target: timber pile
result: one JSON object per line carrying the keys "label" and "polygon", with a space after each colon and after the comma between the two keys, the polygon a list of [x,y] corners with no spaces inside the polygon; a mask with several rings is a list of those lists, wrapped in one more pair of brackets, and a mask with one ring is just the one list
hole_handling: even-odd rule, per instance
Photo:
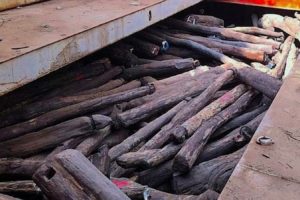
{"label": "timber pile", "polygon": [[[225,28],[223,20],[212,16],[196,15],[192,14],[181,20],[173,18],[153,26],[106,49],[102,53],[110,58],[91,58],[76,63],[65,70],[62,70],[6,96],[1,98],[0,129],[0,194],[1,199],[98,199],[141,199],[164,200],[170,199],[185,200],[217,199],[267,110],[282,84],[282,78],[287,76],[298,54],[295,39],[299,40],[297,28],[300,28],[298,18],[293,18],[270,15],[263,16],[261,20],[262,27],[243,27]],[[274,31],[278,28],[286,33]]]}

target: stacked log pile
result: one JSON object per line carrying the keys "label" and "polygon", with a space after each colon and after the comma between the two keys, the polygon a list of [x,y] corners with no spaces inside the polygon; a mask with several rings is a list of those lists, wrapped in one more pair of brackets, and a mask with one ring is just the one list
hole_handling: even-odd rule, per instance
{"label": "stacked log pile", "polygon": [[0,199],[141,199],[164,200],[170,199],[185,200],[213,200],[217,198],[244,152],[246,147],[280,88],[284,77],[288,76],[298,54],[297,42],[300,25],[298,18],[284,17],[276,15],[264,15],[260,21],[261,27],[237,27],[225,28],[223,20],[212,16],[192,14],[183,19],[171,18],[119,42],[101,52],[109,58],[93,58],[85,60],[1,98],[0,129]]}

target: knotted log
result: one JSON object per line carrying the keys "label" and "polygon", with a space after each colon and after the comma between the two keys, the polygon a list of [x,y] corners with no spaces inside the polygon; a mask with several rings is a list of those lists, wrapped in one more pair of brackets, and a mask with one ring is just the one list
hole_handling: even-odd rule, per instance
{"label": "knotted log", "polygon": [[187,23],[203,25],[203,26],[218,27],[224,27],[224,20],[221,19],[213,16],[205,15],[199,15],[191,14],[186,17],[185,20]]}
{"label": "knotted log", "polygon": [[194,60],[190,58],[188,59],[180,59],[170,60],[158,61],[147,64],[141,65],[138,66],[125,69],[123,75],[122,75],[125,79],[130,80],[143,77],[146,76],[154,76],[154,77],[167,75],[171,74],[171,75],[190,70],[199,65],[199,61],[194,61]]}
{"label": "knotted log", "polygon": [[178,142],[182,142],[187,138],[191,136],[202,124],[204,122],[215,116],[217,114],[224,108],[236,101],[239,97],[247,91],[247,87],[245,85],[241,84],[240,84],[228,92],[218,99],[214,101],[208,105],[203,109],[180,125],[175,128],[171,133],[174,140]]}
{"label": "knotted log", "polygon": [[254,69],[250,68],[242,68],[237,70],[237,77],[243,82],[247,84],[261,92],[268,97],[272,99],[274,99],[282,84],[282,81],[279,80],[269,75]]}
{"label": "knotted log", "polygon": [[121,155],[128,152],[132,149],[138,145],[143,141],[150,137],[155,133],[164,125],[170,121],[176,114],[178,112],[187,104],[187,100],[184,100],[178,104],[167,112],[154,120],[123,141],[123,142],[118,145],[117,145],[110,149],[109,153],[110,159],[114,160]]}
{"label": "knotted log", "polygon": [[176,125],[181,124],[188,119],[194,115],[200,110],[213,98],[215,93],[226,83],[233,78],[233,74],[232,70],[228,70],[222,74],[201,93],[201,94],[190,101],[187,106],[186,106],[179,112],[174,117],[169,124],[162,128],[160,132],[159,132],[148,141],[146,143],[141,149],[148,149],[159,148],[165,143],[168,141],[173,131],[173,129]]}
{"label": "knotted log", "polygon": [[129,179],[121,178],[123,179],[117,179],[115,178],[111,181],[129,197],[132,199],[140,199],[151,198],[151,200],[171,200],[169,199],[176,200],[217,200],[219,194],[213,191],[209,190],[198,196],[190,195],[176,195],[164,192],[145,186],[139,184]]}
{"label": "knotted log", "polygon": [[110,163],[110,159],[108,153],[109,149],[107,145],[103,145],[98,149],[96,153],[92,154],[89,158],[89,159],[93,165],[97,167],[96,168],[106,176],[109,177]]}
{"label": "knotted log", "polygon": [[210,27],[197,24],[197,25],[192,24],[188,23],[178,20],[172,18],[165,21],[165,23],[173,28],[183,29],[189,31],[190,31],[201,34],[212,35],[216,35],[225,38],[233,40],[237,40],[247,42],[254,43],[271,45],[275,48],[279,48],[280,46],[280,42],[277,42],[271,39],[267,39],[255,36],[234,31],[228,28]]}
{"label": "knotted log", "polygon": [[200,194],[209,189],[213,190],[217,192],[221,192],[227,182],[233,171],[243,154],[245,148],[242,148],[234,153],[216,158],[205,162],[201,163],[193,168],[188,174],[184,174],[173,177],[172,183],[174,191],[178,194]]}
{"label": "knotted log", "polygon": [[74,137],[87,135],[94,134],[98,130],[106,128],[111,122],[110,118],[98,115],[96,115],[89,117],[82,117],[76,118],[42,130],[35,132],[30,133],[16,138],[2,142],[0,144],[4,149],[0,152],[0,157],[21,157],[40,152],[44,150],[49,149],[69,139]]}
{"label": "knotted log", "polygon": [[129,200],[129,198],[121,191],[107,178],[86,158],[79,152],[75,150],[66,150],[58,154],[51,160],[39,168],[33,176],[34,182],[39,186],[42,191],[48,198],[53,199],[62,199],[60,200],[69,199],[100,199],[121,200],[119,199]]}
{"label": "knotted log", "polygon": [[0,135],[0,141],[2,141],[16,137],[24,134],[30,132],[50,126],[61,122],[77,116],[83,115],[94,110],[104,108],[110,105],[123,102],[123,101],[127,101],[153,93],[155,87],[151,86],[146,86],[127,91],[104,97],[97,98],[89,100],[76,104],[65,107],[55,110],[49,112],[32,119],[28,121],[0,129],[1,134]]}
{"label": "knotted log", "polygon": [[173,167],[175,171],[186,172],[190,171],[195,162],[197,158],[203,151],[204,147],[207,143],[214,131],[222,125],[232,118],[236,116],[244,110],[249,104],[253,98],[257,94],[252,91],[248,91],[237,100],[231,105],[222,111],[214,117],[207,121],[202,124],[193,135],[193,136],[189,138],[181,149],[175,157],[174,160]]}

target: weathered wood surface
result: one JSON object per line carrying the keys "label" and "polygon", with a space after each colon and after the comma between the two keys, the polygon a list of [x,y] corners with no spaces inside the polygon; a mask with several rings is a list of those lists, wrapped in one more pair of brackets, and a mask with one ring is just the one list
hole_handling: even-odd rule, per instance
{"label": "weathered wood surface", "polygon": [[109,154],[111,159],[114,160],[121,155],[128,152],[138,145],[143,141],[150,137],[157,132],[160,128],[171,120],[176,114],[178,112],[187,104],[187,100],[184,100],[178,104],[171,109],[167,112],[154,120],[142,128],[132,135],[127,138],[121,143],[117,145],[110,149]]}
{"label": "weathered wood surface", "polygon": [[13,197],[8,195],[2,194],[0,194],[0,200],[21,200],[21,199]]}
{"label": "weathered wood surface", "polygon": [[2,142],[0,144],[3,149],[0,153],[0,157],[19,157],[26,156],[31,154],[40,152],[44,150],[49,149],[56,146],[61,143],[71,138],[86,135],[94,134],[98,130],[103,129],[111,123],[111,119],[107,117],[98,115],[94,115],[90,117],[81,117],[73,119],[45,129],[43,129],[37,132],[32,132],[16,138]]}
{"label": "weathered wood surface", "polygon": [[185,19],[186,22],[193,24],[198,24],[206,26],[217,27],[224,27],[224,20],[221,19],[213,16],[206,15],[202,15],[190,14]]}
{"label": "weathered wood surface", "polygon": [[130,43],[134,48],[133,51],[135,54],[141,57],[150,58],[155,57],[160,51],[160,47],[150,42],[136,38],[137,37],[128,37],[130,38],[126,38],[126,42]]}
{"label": "weathered wood surface", "polygon": [[110,159],[108,153],[109,149],[107,145],[103,145],[98,149],[96,153],[92,154],[89,158],[89,159],[94,166],[106,176],[109,177],[110,163]]}
{"label": "weathered wood surface", "polygon": [[40,168],[37,171],[33,176],[33,179],[47,197],[51,199],[62,199],[60,200],[69,199],[97,199],[104,200],[109,199],[114,200],[125,199],[123,200],[130,199],[121,191],[107,178],[86,158],[79,152],[75,150],[67,150],[60,153],[55,156],[55,157]]}
{"label": "weathered wood surface", "polygon": [[176,127],[172,133],[173,138],[177,141],[179,142],[183,142],[184,140],[190,136],[200,127],[202,123],[211,118],[217,114],[224,108],[236,101],[239,97],[247,91],[247,87],[245,85],[241,84],[240,84],[228,92],[223,95],[223,96],[216,100],[211,103],[190,118],[180,125]]}
{"label": "weathered wood surface", "polygon": [[228,70],[222,74],[212,83],[198,96],[191,100],[181,111],[177,113],[171,121],[170,123],[165,126],[154,136],[148,141],[146,143],[141,149],[147,149],[160,148],[163,144],[169,140],[174,128],[178,125],[182,123],[191,117],[204,107],[214,96],[215,93],[227,82],[233,78],[233,74],[232,70]]}
{"label": "weathered wood surface", "polygon": [[0,135],[0,141],[6,140],[15,137],[20,136],[26,133],[34,131],[56,124],[74,117],[83,115],[94,110],[104,108],[110,105],[120,103],[124,101],[127,101],[153,93],[155,89],[153,86],[146,86],[123,92],[108,96],[104,97],[97,98],[89,100],[79,103],[48,112],[30,120],[14,125],[4,128],[0,129],[1,134]]}
{"label": "weathered wood surface", "polygon": [[138,37],[151,42],[157,45],[159,45],[160,49],[160,51],[164,51],[168,50],[169,46],[168,42],[162,38],[161,38],[156,35],[152,34],[147,31],[141,31],[143,32],[139,32],[136,34],[137,36]]}
{"label": "weathered wood surface", "polygon": [[217,200],[219,194],[213,191],[209,190],[200,195],[197,196],[193,195],[176,195],[164,192],[145,186],[139,184],[133,181],[128,179],[123,178],[121,179],[114,179],[111,181],[129,197],[133,199],[145,199],[145,195],[152,200],[204,200]]}
{"label": "weathered wood surface", "polygon": [[14,181],[4,182],[0,182],[0,193],[17,194],[25,194],[27,195],[38,194],[41,192],[39,188],[33,181],[29,180],[25,180],[23,181]]}
{"label": "weathered wood surface", "polygon": [[206,162],[201,163],[193,168],[188,174],[178,175],[179,176],[174,176],[172,182],[174,191],[178,194],[200,194],[206,190],[210,189],[220,193],[227,182],[233,171],[243,154],[245,148],[243,148],[231,154],[219,157]]}
{"label": "weathered wood surface", "polygon": [[244,33],[256,35],[262,35],[272,37],[284,37],[284,34],[281,32],[276,32],[272,30],[265,29],[257,27],[236,27],[232,28],[228,28],[234,31]]}
{"label": "weathered wood surface", "polygon": [[212,35],[216,35],[227,39],[236,40],[253,43],[264,44],[271,45],[275,48],[279,48],[281,42],[277,42],[271,39],[267,39],[256,36],[251,35],[234,31],[228,28],[210,27],[197,24],[198,25],[187,23],[173,18],[171,19],[166,20],[166,24],[167,24],[173,28],[183,29],[186,30],[201,34]]}
{"label": "weathered wood surface", "polygon": [[256,95],[257,93],[253,91],[248,91],[235,101],[233,104],[226,108],[214,117],[209,120],[205,121],[187,141],[175,157],[174,160],[173,167],[175,171],[186,172],[190,171],[194,164],[197,158],[203,151],[204,147],[207,143],[214,131],[229,120],[244,111],[245,109]]}
{"label": "weathered wood surface", "polygon": [[279,80],[269,75],[254,69],[250,68],[242,68],[237,70],[236,74],[241,81],[263,93],[263,94],[272,99],[274,99],[282,84],[282,81]]}
{"label": "weathered wood surface", "polygon": [[119,144],[123,141],[128,137],[130,136],[132,132],[131,130],[122,128],[123,129],[112,131],[112,133],[108,135],[108,136],[104,138],[100,145],[100,146],[104,145],[108,145],[109,149],[110,148]]}

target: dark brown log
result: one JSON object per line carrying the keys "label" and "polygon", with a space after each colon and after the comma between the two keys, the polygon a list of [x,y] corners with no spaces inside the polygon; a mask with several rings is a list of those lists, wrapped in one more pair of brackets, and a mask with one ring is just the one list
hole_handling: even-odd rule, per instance
{"label": "dark brown log", "polygon": [[111,80],[105,84],[99,87],[88,90],[85,90],[76,94],[77,95],[82,95],[86,94],[95,93],[106,91],[108,91],[118,87],[126,83],[126,81],[124,79],[120,78],[119,79]]}
{"label": "dark brown log", "polygon": [[99,147],[99,146],[105,137],[107,137],[111,132],[111,126],[109,125],[101,129],[97,129],[95,132],[95,134],[88,137],[81,142],[76,148],[76,150],[80,151],[83,155],[88,156]]}
{"label": "dark brown log", "polygon": [[146,31],[139,32],[135,35],[138,37],[145,40],[152,42],[152,43],[157,45],[159,46],[161,51],[165,51],[168,50],[169,46],[168,42],[162,38],[161,38],[156,35],[149,33],[146,29]]}
{"label": "dark brown log", "polygon": [[21,199],[13,197],[8,195],[2,194],[0,194],[0,200],[21,200]]}
{"label": "dark brown log", "polygon": [[0,141],[6,140],[12,138],[22,135],[29,132],[44,128],[45,127],[50,126],[77,116],[83,115],[94,110],[104,108],[110,105],[123,102],[123,101],[127,101],[153,93],[155,89],[153,86],[146,86],[123,92],[108,96],[104,97],[97,98],[72,105],[55,110],[49,112],[25,122],[4,128],[0,129],[1,134],[0,137]]}
{"label": "dark brown log", "polygon": [[209,101],[213,98],[215,93],[227,82],[233,78],[233,74],[232,70],[228,70],[222,74],[205,90],[197,97],[196,97],[189,102],[187,106],[179,112],[174,117],[169,124],[162,128],[160,132],[158,133],[145,144],[142,148],[143,149],[148,149],[159,148],[165,143],[169,140],[170,137],[174,130],[175,126],[177,126],[181,124],[188,119],[194,115],[205,106],[206,106]]}
{"label": "dark brown log", "polygon": [[41,188],[42,192],[50,199],[58,199],[62,200],[67,199],[98,199],[103,200],[109,199],[111,200],[130,199],[123,193],[107,178],[86,158],[79,152],[75,150],[66,150],[58,154],[51,160],[49,160],[46,164],[39,168],[37,172],[33,175],[33,179],[37,185]]}
{"label": "dark brown log", "polygon": [[36,195],[40,193],[41,192],[37,185],[32,181],[30,180],[25,180],[23,181],[14,181],[4,182],[0,182],[0,193],[16,194],[31,195]]}
{"label": "dark brown log", "polygon": [[275,14],[265,14],[259,21],[259,25],[264,28],[268,28],[273,27],[278,28],[282,30],[288,34],[292,36],[300,41],[300,37],[298,33],[300,32],[300,21],[297,19],[291,17],[285,16],[285,17]]}
{"label": "dark brown log", "polygon": [[171,74],[171,75],[183,72],[190,70],[199,65],[199,61],[194,61],[194,60],[190,58],[188,59],[180,59],[170,60],[158,61],[147,64],[141,65],[138,66],[125,69],[123,75],[122,75],[126,80],[130,80],[147,76],[161,77],[162,76]]}
{"label": "dark brown log", "polygon": [[197,53],[192,50],[185,48],[183,48],[171,46],[166,52],[167,53],[171,55],[176,56],[183,58],[193,58],[195,59],[201,57],[201,56],[197,54]]}
{"label": "dark brown log", "polygon": [[17,177],[31,178],[31,177],[33,174],[38,168],[40,166],[43,164],[43,161],[39,160],[26,159],[12,158],[3,158],[1,159],[0,160],[0,176],[5,175]]}
{"label": "dark brown log", "polygon": [[262,35],[272,37],[284,37],[284,34],[281,32],[276,32],[271,30],[259,28],[257,27],[235,27],[233,28],[228,28],[231,30],[238,32],[249,34],[258,35]]}
{"label": "dark brown log", "polygon": [[183,58],[170,54],[163,54],[159,55],[152,59],[155,59],[157,61],[169,60],[174,59],[183,59]]}
{"label": "dark brown log", "polygon": [[282,52],[281,50],[280,55],[277,63],[276,64],[275,68],[271,70],[270,74],[275,77],[279,79],[282,79],[282,77],[284,74],[285,69],[287,61],[288,56],[291,49],[293,42],[294,44],[295,39],[291,36],[289,36],[285,41],[282,46]]}
{"label": "dark brown log", "polygon": [[107,145],[103,145],[98,149],[96,153],[92,154],[89,158],[90,161],[95,165],[98,170],[102,172],[105,176],[109,177],[110,163],[110,159],[108,153],[109,149]]}
{"label": "dark brown log", "polygon": [[134,167],[139,168],[139,167],[144,168],[151,168],[160,164],[174,157],[179,150],[180,150],[182,146],[181,144],[178,145],[171,143],[160,149],[153,149],[141,151],[133,152],[128,153],[124,154],[117,159],[117,163],[121,166],[125,168],[130,168]]}
{"label": "dark brown log", "polygon": [[115,178],[111,181],[129,197],[132,199],[141,199],[141,200],[145,199],[145,196],[150,199],[153,200],[205,200],[217,200],[219,194],[215,192],[210,190],[205,192],[202,194],[198,196],[190,195],[176,195],[164,192],[145,186],[139,184],[129,179],[121,178],[123,179],[117,179]]}
{"label": "dark brown log", "polygon": [[132,131],[131,131],[127,129],[122,129],[114,131],[105,138],[104,139],[101,143],[100,146],[104,145],[108,145],[109,149],[110,148],[121,143],[123,141],[128,137],[131,135]]}
{"label": "dark brown log", "polygon": [[110,173],[110,177],[120,178],[121,177],[132,177],[134,172],[136,171],[136,168],[126,168],[128,169],[123,168],[116,163],[117,162],[112,162],[111,164]]}
{"label": "dark brown log", "polygon": [[224,135],[226,132],[234,129],[247,123],[268,109],[269,105],[263,105],[253,110],[243,114],[231,120],[224,125],[220,128],[212,135],[212,139],[215,138],[217,138]]}
{"label": "dark brown log", "polygon": [[203,151],[204,147],[215,130],[232,118],[236,116],[244,110],[249,104],[255,95],[256,93],[252,91],[248,91],[237,100],[233,104],[222,111],[214,117],[207,121],[203,123],[203,125],[199,127],[192,137],[189,138],[181,149],[175,157],[174,159],[173,168],[176,171],[182,172],[186,172],[190,171],[195,162],[197,158]]}
{"label": "dark brown log", "polygon": [[247,66],[246,64],[242,63],[239,62],[223,54],[205,46],[196,42],[190,40],[173,37],[164,33],[154,30],[151,29],[152,32],[164,38],[169,42],[174,45],[182,46],[187,48],[192,49],[198,53],[208,56],[217,60],[225,64],[226,63],[231,64],[235,66]]}
{"label": "dark brown log", "polygon": [[242,148],[234,153],[216,158],[206,162],[201,163],[195,167],[187,174],[180,175],[173,177],[173,187],[174,191],[178,194],[200,194],[206,190],[209,189],[219,192],[221,192],[223,188],[227,182],[235,167],[239,161],[243,154],[245,148]]}
{"label": "dark brown log", "polygon": [[224,27],[224,20],[221,19],[213,16],[205,15],[200,15],[190,14],[192,15],[188,15],[185,20],[187,23],[203,25],[203,26],[220,27]]}
{"label": "dark brown log", "polygon": [[88,135],[92,134],[105,128],[111,123],[111,119],[107,117],[98,115],[96,115],[89,117],[82,117],[73,119],[45,129],[41,130],[37,132],[33,132],[13,139],[2,142],[0,144],[3,149],[0,153],[0,157],[20,157],[40,152],[44,150],[49,149],[71,138],[79,136]]}
{"label": "dark brown log", "polygon": [[160,128],[171,120],[176,114],[178,112],[187,104],[187,100],[184,100],[178,104],[167,112],[154,120],[129,137],[121,143],[110,149],[109,153],[110,159],[114,160],[121,155],[128,152],[132,149],[138,145],[143,141],[150,137],[157,132]]}
{"label": "dark brown log", "polygon": [[219,113],[224,108],[236,101],[240,96],[244,94],[247,90],[246,86],[242,84],[240,84],[228,92],[218,99],[214,101],[208,105],[196,114],[174,129],[171,134],[172,134],[173,139],[174,139],[178,142],[182,142],[187,138],[191,136],[204,122],[210,119]]}
{"label": "dark brown log", "polygon": [[197,36],[186,34],[172,34],[172,36],[179,38],[190,40],[194,41],[207,47],[210,48],[218,49],[223,53],[227,55],[231,55],[250,60],[260,62],[265,62],[266,56],[264,52],[260,50],[254,50],[249,48],[239,47],[222,43],[205,37]]}
{"label": "dark brown log", "polygon": [[274,54],[276,51],[271,45],[257,44],[245,42],[238,41],[234,41],[224,40],[216,38],[210,38],[210,40],[216,41],[225,44],[235,46],[246,48],[248,48],[258,50],[264,51],[267,54]]}
{"label": "dark brown log", "polygon": [[151,58],[157,56],[160,50],[160,47],[152,43],[148,42],[144,40],[141,40],[135,37],[130,37],[126,39],[126,42],[130,43],[133,47],[134,45],[134,54],[135,54],[141,57]]}
{"label": "dark brown log", "polygon": [[137,176],[137,182],[138,182],[144,185],[148,185],[150,187],[156,187],[162,184],[171,178],[174,172],[172,168],[173,162],[173,160],[170,160],[162,164],[152,168],[138,173]]}
{"label": "dark brown log", "polygon": [[257,70],[250,68],[242,68],[237,70],[237,75],[239,79],[254,88],[261,92],[268,97],[272,99],[274,99],[282,84],[282,81],[279,80],[271,76]]}
{"label": "dark brown log", "polygon": [[199,163],[207,161],[218,157],[227,154],[231,153],[235,151],[249,142],[252,136],[258,127],[262,120],[265,114],[266,113],[262,113],[243,126],[237,128],[222,138],[216,141],[209,144],[205,147],[203,151],[197,159],[195,165],[198,165]]}
{"label": "dark brown log", "polygon": [[238,32],[232,30],[228,28],[208,27],[209,26],[196,25],[184,22],[179,20],[173,19],[169,19],[165,22],[173,28],[183,29],[197,33],[211,35],[216,35],[221,37],[224,38],[241,41],[259,44],[264,44],[271,45],[276,48],[279,48],[281,42],[277,42],[271,39],[267,39],[251,35]]}

